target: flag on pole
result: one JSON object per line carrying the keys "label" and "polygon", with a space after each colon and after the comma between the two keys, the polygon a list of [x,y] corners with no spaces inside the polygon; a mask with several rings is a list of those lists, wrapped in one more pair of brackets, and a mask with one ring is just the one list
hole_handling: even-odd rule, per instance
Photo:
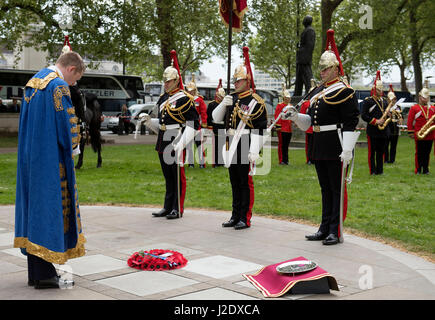
{"label": "flag on pole", "polygon": [[229,26],[230,20],[229,5],[229,1],[233,1],[232,20],[232,29],[236,32],[240,32],[242,28],[242,22],[244,15],[248,9],[247,4],[247,0],[223,0],[219,0],[219,12],[223,21],[227,27]]}

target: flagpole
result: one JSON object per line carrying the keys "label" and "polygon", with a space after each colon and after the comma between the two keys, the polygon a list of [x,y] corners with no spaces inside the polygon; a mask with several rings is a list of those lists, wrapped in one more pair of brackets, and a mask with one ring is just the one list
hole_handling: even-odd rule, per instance
{"label": "flagpole", "polygon": [[228,59],[227,78],[227,94],[231,93],[230,92],[230,86],[231,80],[230,82],[231,76],[231,57],[232,37],[232,25],[233,5],[233,0],[228,0],[229,6],[229,22],[228,41]]}
{"label": "flagpole", "polygon": [[[228,29],[229,27],[228,34],[228,58],[227,77],[227,95],[230,94],[231,74],[231,58],[232,36],[232,26],[233,4],[233,0],[228,0],[229,7],[228,5],[229,18]],[[229,128],[229,122],[230,114],[228,111],[226,114],[225,125],[227,131]],[[229,148],[229,138],[227,134],[226,139],[226,149],[228,152]]]}

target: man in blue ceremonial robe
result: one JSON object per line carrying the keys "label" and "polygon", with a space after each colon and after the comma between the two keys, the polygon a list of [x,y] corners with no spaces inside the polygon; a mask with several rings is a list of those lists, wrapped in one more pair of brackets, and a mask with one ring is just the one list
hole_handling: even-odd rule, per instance
{"label": "man in blue ceremonial robe", "polygon": [[15,216],[15,232],[14,247],[20,248],[27,257],[28,263],[28,284],[38,289],[45,288],[58,288],[62,282],[52,263],[64,264],[68,259],[83,256],[85,252],[84,246],[85,240],[82,230],[74,165],[74,155],[78,154],[80,137],[74,108],[71,101],[69,85],[74,85],[81,77],[85,70],[85,66],[79,54],[71,51],[62,54],[54,65],[39,71],[26,85],[22,103],[19,126],[16,197]]}

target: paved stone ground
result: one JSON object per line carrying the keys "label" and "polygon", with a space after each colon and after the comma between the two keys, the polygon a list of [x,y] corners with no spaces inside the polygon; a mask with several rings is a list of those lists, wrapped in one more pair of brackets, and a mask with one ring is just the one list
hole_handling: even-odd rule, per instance
{"label": "paved stone ground", "polygon": [[[324,246],[319,242],[305,241],[304,235],[316,231],[315,227],[289,222],[253,216],[251,229],[239,230],[221,227],[221,223],[229,218],[230,213],[201,210],[186,210],[183,218],[175,220],[151,217],[156,208],[144,207],[81,206],[82,222],[87,240],[85,256],[69,260],[66,265],[58,266],[60,273],[67,271],[63,276],[72,276],[76,284],[72,290],[37,290],[27,286],[27,262],[19,250],[12,247],[14,235],[14,206],[0,206],[0,299],[5,300],[150,300],[220,300],[232,301],[271,300],[265,297],[241,275],[245,273],[251,274],[265,266],[301,256],[316,262],[337,280],[340,290],[318,295],[285,295],[274,300],[363,300],[367,299],[422,300],[435,300],[435,264],[387,245],[346,234],[344,243],[333,246]],[[141,271],[128,267],[126,262],[130,255],[138,250],[169,249],[181,252],[189,261],[185,268],[169,271]]]}

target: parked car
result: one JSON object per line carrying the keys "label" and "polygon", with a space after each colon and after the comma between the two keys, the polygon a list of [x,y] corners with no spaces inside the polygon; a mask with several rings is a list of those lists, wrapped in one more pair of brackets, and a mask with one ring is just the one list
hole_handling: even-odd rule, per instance
{"label": "parked car", "polygon": [[[139,115],[143,113],[148,113],[153,117],[157,117],[156,107],[155,103],[148,103],[144,104],[136,104],[132,105],[128,108],[131,114],[131,119],[128,130],[129,133],[133,133],[136,129],[137,120]],[[118,133],[119,121],[119,117],[121,113],[117,113],[116,117],[110,118],[107,126],[108,130],[110,130],[114,133]]]}

